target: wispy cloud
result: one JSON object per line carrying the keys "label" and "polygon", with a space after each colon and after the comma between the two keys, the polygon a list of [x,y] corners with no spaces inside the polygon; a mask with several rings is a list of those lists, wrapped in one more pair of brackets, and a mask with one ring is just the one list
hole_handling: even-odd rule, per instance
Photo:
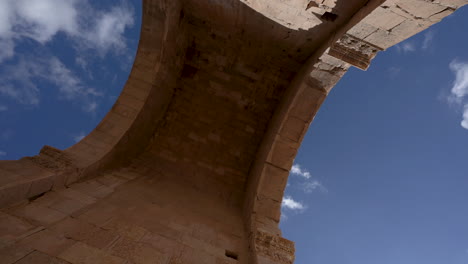
{"label": "wispy cloud", "polygon": [[283,199],[282,204],[282,208],[290,210],[297,211],[295,210],[301,211],[306,209],[306,207],[303,203],[296,201],[290,196],[285,196]]}
{"label": "wispy cloud", "polygon": [[83,131],[81,132],[77,135],[73,136],[73,139],[75,143],[76,143],[82,140],[86,135]]}
{"label": "wispy cloud", "polygon": [[8,107],[4,105],[0,105],[0,112],[7,111],[8,109]]}
{"label": "wispy cloud", "polygon": [[77,47],[83,47],[95,49],[104,54],[110,51],[119,51],[126,48],[126,43],[123,37],[124,30],[134,25],[134,12],[130,5],[125,2],[121,2],[110,10],[104,11],[99,11],[92,8],[87,1],[69,0],[2,0],[0,3],[0,62],[14,56],[14,50],[17,42],[23,39],[33,39],[39,43],[44,44],[53,39],[56,34],[60,32],[64,33],[69,39],[75,42]]}
{"label": "wispy cloud", "polygon": [[422,45],[422,49],[425,50],[426,50],[431,47],[435,34],[434,31],[427,31],[424,35],[424,37]]}
{"label": "wispy cloud", "polygon": [[1,151],[0,149],[0,157],[5,156],[8,154],[4,151]]}
{"label": "wispy cloud", "polygon": [[461,122],[461,126],[464,128],[468,130],[468,105],[465,105],[464,108],[463,116],[463,120]]}
{"label": "wispy cloud", "polygon": [[125,4],[113,8],[108,12],[104,12],[97,14],[98,16],[95,27],[91,31],[86,33],[86,38],[91,46],[90,48],[97,47],[104,53],[111,49],[118,50],[122,50],[127,46],[123,35],[127,27],[133,26],[134,22],[134,16],[132,7]]}
{"label": "wispy cloud", "polygon": [[435,35],[435,31],[426,31],[423,36],[423,38],[422,43],[420,40],[414,39],[404,41],[400,43],[395,46],[398,52],[401,53],[408,53],[415,52],[419,50],[427,51],[428,50],[432,47]]}
{"label": "wispy cloud", "polygon": [[416,51],[416,44],[415,46],[414,42],[406,41],[397,45],[396,46],[396,47],[399,53],[400,52],[407,53]]}
{"label": "wispy cloud", "polygon": [[324,192],[328,192],[328,190],[317,180],[311,180],[313,181],[306,182],[302,184],[302,188],[305,193],[311,193],[317,190]]}
{"label": "wispy cloud", "polygon": [[452,86],[451,91],[452,95],[453,95],[457,98],[461,99],[462,98],[468,94],[468,62],[460,62],[456,60],[453,60],[449,65],[450,70],[455,74],[455,79]]}
{"label": "wispy cloud", "polygon": [[327,192],[328,190],[316,179],[312,179],[312,175],[311,174],[308,170],[303,168],[300,164],[296,163],[292,166],[290,172],[292,175],[301,177],[303,179],[300,181],[294,181],[293,187],[297,188],[305,192],[306,193],[311,193],[316,190],[319,190],[323,192]]}
{"label": "wispy cloud", "polygon": [[287,195],[283,197],[283,198],[281,206],[281,221],[285,221],[289,218],[287,214],[291,213],[295,214],[302,213],[307,209],[307,206],[301,202],[294,200],[291,196]]}
{"label": "wispy cloud", "polygon": [[455,75],[455,80],[454,80],[450,91],[451,93],[448,99],[449,103],[456,104],[457,106],[462,108],[463,114],[463,118],[461,122],[461,126],[466,129],[468,129],[468,104],[466,101],[466,97],[468,94],[468,62],[462,62],[454,60],[449,64],[449,68]]}
{"label": "wispy cloud", "polygon": [[5,141],[9,140],[13,137],[14,133],[15,132],[11,129],[6,129],[1,131],[0,132],[0,140]]}
{"label": "wispy cloud", "polygon": [[294,164],[292,167],[290,172],[294,175],[297,175],[307,179],[309,179],[311,176],[310,172],[305,169],[302,169],[300,165],[298,164]]}
{"label": "wispy cloud", "polygon": [[[303,194],[310,194],[317,191],[324,193],[329,192],[318,179],[313,178],[310,172],[299,164],[295,163],[292,167],[290,171],[290,176],[287,185],[287,190],[294,190],[297,195],[298,191]],[[289,195],[284,195],[282,203],[281,220],[283,221],[287,219],[288,211],[292,211],[296,213],[302,213],[307,209],[307,205],[294,199]]]}
{"label": "wispy cloud", "polygon": [[102,95],[91,87],[87,87],[84,83],[55,56],[46,57],[38,55],[36,56],[20,56],[17,63],[7,65],[0,69],[0,94],[15,100],[19,103],[27,105],[38,105],[40,102],[40,91],[37,85],[38,81],[45,81],[58,90],[58,95],[60,99],[71,101],[81,100],[86,103]]}
{"label": "wispy cloud", "polygon": [[395,77],[401,72],[401,68],[400,67],[396,67],[392,66],[393,67],[388,68],[388,70],[387,70],[389,75],[391,75],[389,76],[393,78]]}

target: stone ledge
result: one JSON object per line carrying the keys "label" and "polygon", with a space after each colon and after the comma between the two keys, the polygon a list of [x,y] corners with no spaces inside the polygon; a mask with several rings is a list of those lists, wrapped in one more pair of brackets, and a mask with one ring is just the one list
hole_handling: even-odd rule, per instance
{"label": "stone ledge", "polygon": [[370,65],[372,59],[376,56],[377,52],[381,51],[383,49],[372,44],[352,36],[346,33],[342,38],[331,46],[328,52],[328,54],[343,61],[363,70],[367,70]]}

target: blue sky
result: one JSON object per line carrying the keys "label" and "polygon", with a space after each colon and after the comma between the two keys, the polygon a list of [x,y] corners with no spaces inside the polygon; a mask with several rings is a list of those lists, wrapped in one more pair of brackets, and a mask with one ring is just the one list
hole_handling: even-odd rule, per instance
{"label": "blue sky", "polygon": [[[378,55],[367,72],[352,68],[332,91],[313,122],[295,161],[283,203],[283,219],[281,226],[284,236],[296,242],[296,263],[343,264],[468,264],[468,181],[466,165],[468,138],[468,33],[468,8],[463,9],[426,31]],[[27,0],[1,0],[0,5],[0,159],[17,159],[26,155],[35,155],[44,144],[65,149],[92,130],[112,106],[128,76],[137,46],[141,15],[141,0],[126,1],[44,0],[31,2]]]}
{"label": "blue sky", "polygon": [[283,220],[281,224],[284,236],[296,242],[296,263],[345,264],[464,264],[468,263],[468,180],[467,163],[468,151],[468,107],[466,97],[468,93],[468,33],[468,8],[463,8],[442,22],[396,46],[378,54],[366,72],[352,68],[332,91],[317,115],[306,136],[296,159],[283,202]]}
{"label": "blue sky", "polygon": [[97,1],[75,0],[0,0],[0,159],[16,159],[37,154],[43,145],[49,145],[63,149],[73,144],[93,129],[113,105],[127,78],[132,65],[138,43],[141,18],[141,0],[121,1],[103,0]]}

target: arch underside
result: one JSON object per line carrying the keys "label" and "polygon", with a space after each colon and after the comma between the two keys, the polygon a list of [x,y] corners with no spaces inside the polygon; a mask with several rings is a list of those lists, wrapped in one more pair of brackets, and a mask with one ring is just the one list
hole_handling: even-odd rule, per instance
{"label": "arch underside", "polygon": [[144,0],[142,29],[138,51],[129,79],[115,105],[94,131],[77,144],[63,151],[47,146],[36,156],[13,161],[0,161],[0,233],[0,256],[9,263],[39,263],[53,259],[75,263],[144,263],[150,259],[161,263],[292,263],[294,259],[294,243],[282,237],[278,227],[282,199],[290,168],[307,128],[330,90],[352,65],[365,70],[377,52],[388,48],[429,27],[465,4],[466,0],[429,1],[425,0],[404,0],[288,1]]}

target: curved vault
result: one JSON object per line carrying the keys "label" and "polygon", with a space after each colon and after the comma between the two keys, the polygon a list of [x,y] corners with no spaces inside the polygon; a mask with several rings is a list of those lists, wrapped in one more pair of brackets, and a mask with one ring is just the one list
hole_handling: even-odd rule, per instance
{"label": "curved vault", "polygon": [[[351,65],[366,69],[377,52],[396,44],[437,22],[465,4],[467,0],[388,0],[305,1],[215,0],[144,0],[141,37],[137,54],[129,79],[115,105],[97,127],[82,141],[63,151],[46,145],[37,156],[11,161],[0,161],[0,205],[4,208],[0,214],[0,256],[8,263],[38,263],[58,258],[73,263],[144,263],[148,260],[166,263],[292,263],[294,259],[294,244],[282,237],[278,227],[282,197],[291,165],[307,128],[327,94]],[[283,5],[289,5],[289,11],[278,14]],[[302,22],[317,19],[310,28]],[[305,17],[304,21],[294,16],[299,13]]]}

